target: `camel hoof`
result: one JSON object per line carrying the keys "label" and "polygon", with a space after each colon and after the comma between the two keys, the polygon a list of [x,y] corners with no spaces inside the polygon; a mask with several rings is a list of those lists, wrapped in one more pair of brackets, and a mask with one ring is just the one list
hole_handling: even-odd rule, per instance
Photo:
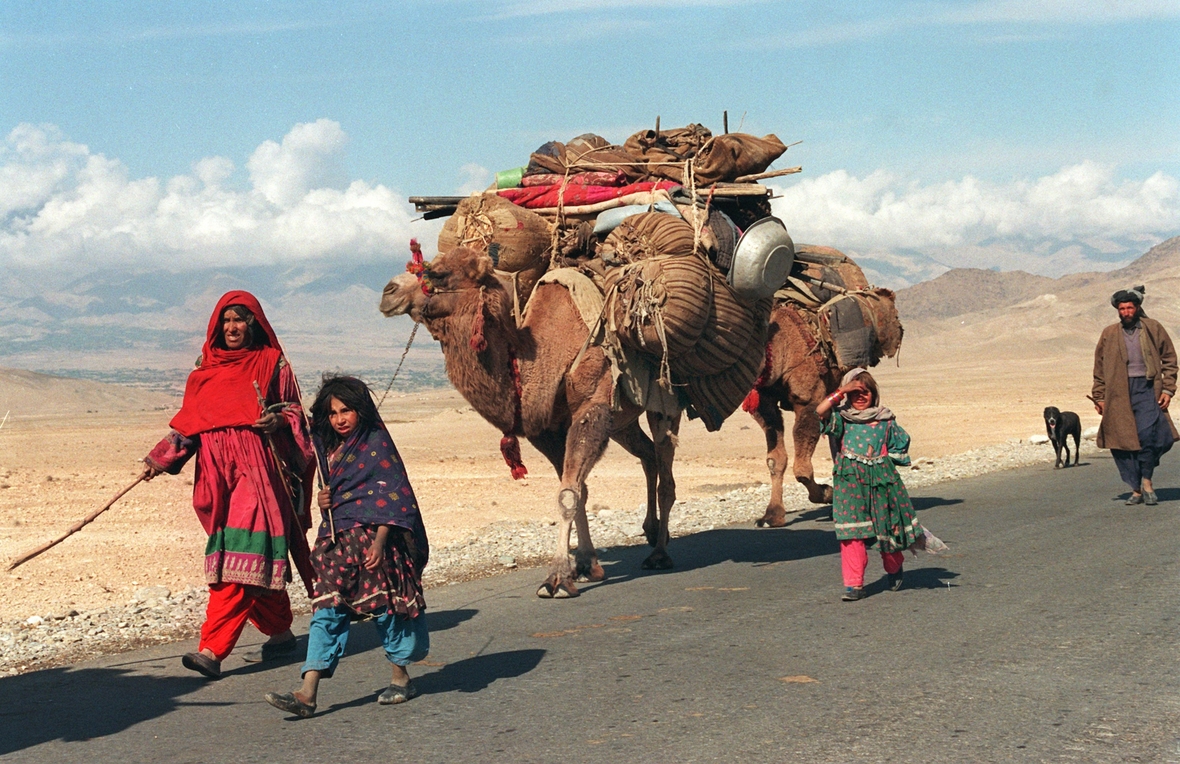
{"label": "camel hoof", "polygon": [[600,582],[606,580],[607,576],[604,569],[597,562],[591,565],[584,567],[580,566],[578,570],[577,582]]}
{"label": "camel hoof", "polygon": [[767,527],[776,528],[786,526],[786,512],[782,509],[768,509],[762,517],[756,521],[756,527]]}
{"label": "camel hoof", "polygon": [[655,552],[644,560],[641,566],[643,570],[670,570],[674,568],[674,564],[672,559],[666,552]]}
{"label": "camel hoof", "polygon": [[574,583],[568,579],[559,580],[552,576],[541,584],[536,593],[539,598],[550,599],[565,599],[577,597],[580,593]]}
{"label": "camel hoof", "polygon": [[565,599],[578,597],[580,593],[573,581],[565,580],[558,584],[554,592],[553,599]]}

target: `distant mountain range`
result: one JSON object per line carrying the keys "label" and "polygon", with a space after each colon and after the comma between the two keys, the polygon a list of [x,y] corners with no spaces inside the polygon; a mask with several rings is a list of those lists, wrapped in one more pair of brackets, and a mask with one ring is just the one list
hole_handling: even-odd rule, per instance
{"label": "distant mountain range", "polygon": [[[304,379],[322,370],[341,370],[364,374],[373,385],[385,383],[401,355],[413,324],[407,317],[385,318],[378,311],[381,291],[388,279],[403,269],[404,262],[387,265],[306,264],[288,268],[249,267],[200,269],[175,272],[164,269],[91,273],[72,278],[35,271],[6,273],[0,283],[0,366],[51,372],[174,390],[182,383],[200,350],[209,316],[218,296],[232,289],[246,289],[259,297],[296,369]],[[418,384],[442,384],[441,357],[437,344],[421,331],[402,373]]]}
{"label": "distant mountain range", "polygon": [[[407,317],[384,318],[377,308],[385,282],[404,268],[404,260],[388,263],[307,263],[289,267],[210,268],[190,270],[122,270],[77,274],[60,271],[7,271],[0,275],[0,365],[177,392],[199,352],[210,312],[218,297],[232,288],[247,289],[260,298],[306,388],[322,370],[340,370],[363,375],[373,386],[383,389],[404,349],[413,324]],[[1058,337],[1057,323],[1078,329],[1078,348],[1090,343],[1093,331],[1112,320],[1106,299],[1112,290],[1137,283],[1148,283],[1148,312],[1175,325],[1180,322],[1180,237],[1158,245],[1132,263],[1113,271],[1081,273],[1054,279],[1018,271],[947,269],[926,258],[858,256],[871,281],[897,287],[924,273],[937,276],[900,290],[897,299],[903,321],[926,337],[945,332],[961,346],[993,343],[1011,335],[1010,321],[1027,322],[1015,328],[1038,328],[1037,336]],[[446,384],[439,347],[425,331],[420,331],[395,388],[401,390]]]}

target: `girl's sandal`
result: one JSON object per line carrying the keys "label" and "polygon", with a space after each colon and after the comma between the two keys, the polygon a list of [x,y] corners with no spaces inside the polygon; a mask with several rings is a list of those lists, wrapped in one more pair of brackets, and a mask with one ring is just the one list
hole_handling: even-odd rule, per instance
{"label": "girl's sandal", "polygon": [[396,685],[391,683],[379,696],[378,703],[383,705],[403,703],[417,696],[419,692],[412,682],[409,680],[405,686]]}
{"label": "girl's sandal", "polygon": [[269,704],[279,709],[296,715],[302,718],[308,718],[312,716],[316,710],[316,706],[305,703],[300,700],[292,693],[279,693],[267,692],[264,697]]}

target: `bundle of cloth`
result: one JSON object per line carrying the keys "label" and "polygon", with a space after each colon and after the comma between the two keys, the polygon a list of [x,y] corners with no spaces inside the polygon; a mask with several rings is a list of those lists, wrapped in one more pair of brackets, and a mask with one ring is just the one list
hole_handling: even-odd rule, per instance
{"label": "bundle of cloth", "polygon": [[810,327],[820,352],[831,367],[844,370],[856,367],[873,367],[887,354],[889,347],[899,343],[903,330],[896,311],[895,296],[891,290],[871,286],[860,268],[851,258],[834,248],[800,244],[795,246],[798,259],[787,282],[775,295],[776,303],[792,306]]}

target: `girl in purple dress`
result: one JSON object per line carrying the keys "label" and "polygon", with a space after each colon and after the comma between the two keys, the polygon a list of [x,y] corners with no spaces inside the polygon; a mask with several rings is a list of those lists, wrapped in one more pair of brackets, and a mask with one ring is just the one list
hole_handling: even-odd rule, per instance
{"label": "girl in purple dress", "polygon": [[307,718],[315,712],[319,680],[331,677],[346,648],[351,620],[371,620],[375,623],[392,667],[391,685],[377,698],[380,704],[402,703],[418,695],[405,667],[425,657],[430,649],[421,576],[428,557],[428,542],[418,505],[395,445],[379,415],[366,385],[354,377],[327,377],[311,408],[313,434],[329,486],[318,494],[323,518],[311,557],[318,579],[314,587],[313,615],[309,628],[307,659],[302,668],[302,687],[291,693],[267,693],[265,699],[273,706]]}

